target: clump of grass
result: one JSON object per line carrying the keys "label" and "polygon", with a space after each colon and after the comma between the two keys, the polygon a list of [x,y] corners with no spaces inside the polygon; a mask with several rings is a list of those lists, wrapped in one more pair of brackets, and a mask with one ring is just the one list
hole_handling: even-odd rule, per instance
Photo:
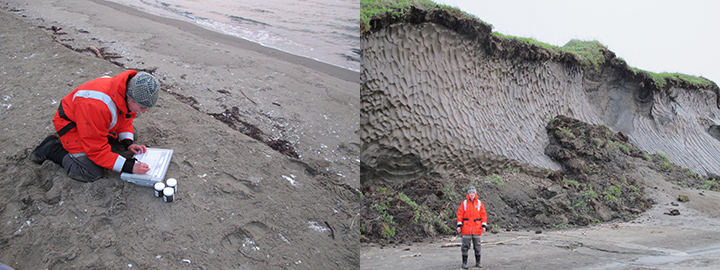
{"label": "clump of grass", "polygon": [[651,78],[651,82],[655,87],[657,89],[667,89],[671,85],[681,85],[685,87],[697,89],[713,89],[718,88],[716,84],[708,79],[701,77],[690,75],[678,73],[656,73],[636,68],[631,68],[635,75],[643,73],[647,75]]}
{"label": "clump of grass", "polygon": [[492,175],[486,177],[485,180],[486,181],[492,182],[494,184],[498,186],[504,186],[504,182],[501,176],[500,176],[496,174],[492,174]]}
{"label": "clump of grass", "polygon": [[561,49],[561,51],[568,52],[574,54],[580,61],[583,65],[592,69],[598,71],[601,65],[605,64],[605,57],[602,50],[607,50],[607,47],[596,40],[590,41],[585,41],[574,39],[564,45]]}
{"label": "clump of grass", "polygon": [[360,0],[361,11],[360,13],[361,35],[363,35],[370,32],[370,22],[372,19],[381,17],[388,16],[395,20],[401,19],[407,17],[412,7],[429,11],[436,10],[446,11],[447,13],[460,19],[469,19],[487,24],[475,16],[465,12],[456,7],[438,4],[429,0]]}

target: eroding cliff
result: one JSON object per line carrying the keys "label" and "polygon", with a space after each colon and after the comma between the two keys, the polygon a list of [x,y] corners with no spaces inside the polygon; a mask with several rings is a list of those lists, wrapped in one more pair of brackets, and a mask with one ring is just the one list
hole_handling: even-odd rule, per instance
{"label": "eroding cliff", "polygon": [[605,124],[613,130],[627,135],[630,141],[644,151],[665,154],[672,162],[705,176],[720,175],[720,144],[719,138],[720,112],[717,106],[717,84],[711,83],[698,85],[679,80],[666,80],[659,83],[647,74],[630,68],[606,48],[600,52],[603,58],[595,67],[567,52],[552,52],[537,46],[490,34],[489,26],[477,23],[472,26],[433,12],[413,9],[410,16],[392,21],[386,18],[375,20],[371,23],[372,31],[362,36],[361,137],[362,141],[361,166],[361,179],[367,183],[379,180],[392,183],[402,183],[424,176],[488,175],[510,167],[521,168],[524,172],[539,175],[562,167],[544,153],[549,140],[545,127],[552,118],[562,114],[590,124]]}

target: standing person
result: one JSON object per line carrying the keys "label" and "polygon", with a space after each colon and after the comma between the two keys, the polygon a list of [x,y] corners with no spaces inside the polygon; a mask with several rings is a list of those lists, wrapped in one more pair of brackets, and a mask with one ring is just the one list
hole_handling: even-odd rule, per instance
{"label": "standing person", "polygon": [[139,112],[145,113],[147,109],[155,105],[158,98],[159,83],[155,77],[147,73],[129,70],[112,77],[106,76],[92,80],[81,85],[62,99],[53,120],[56,132],[43,140],[34,150],[31,156],[32,161],[39,164],[48,159],[62,166],[70,177],[78,181],[91,182],[103,177],[106,169],[137,174],[143,174],[151,170],[147,164],[138,162],[133,158],[129,159],[111,151],[110,140],[116,140],[133,153],[143,153],[148,150],[144,145],[134,144],[134,133],[133,120]]}
{"label": "standing person", "polygon": [[487,219],[486,211],[484,205],[477,197],[477,192],[475,187],[470,187],[467,192],[466,199],[459,207],[457,214],[457,232],[462,234],[462,245],[461,249],[462,255],[462,268],[466,269],[467,268],[468,251],[472,240],[472,242],[475,254],[476,263],[475,267],[481,268],[481,257],[480,236],[486,231]]}

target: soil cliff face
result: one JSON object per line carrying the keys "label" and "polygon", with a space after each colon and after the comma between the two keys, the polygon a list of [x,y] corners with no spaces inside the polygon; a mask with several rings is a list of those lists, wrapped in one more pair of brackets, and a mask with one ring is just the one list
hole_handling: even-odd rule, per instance
{"label": "soil cliff face", "polygon": [[707,88],[685,87],[680,83],[661,89],[648,85],[646,77],[629,74],[627,65],[610,51],[603,51],[606,62],[597,68],[585,68],[576,60],[566,55],[552,56],[535,47],[520,48],[500,42],[481,27],[470,35],[465,28],[451,28],[444,24],[433,22],[434,17],[429,15],[412,22],[376,24],[373,33],[361,36],[363,67],[361,93],[361,138],[363,143],[361,157],[361,177],[366,185],[379,179],[398,184],[425,176],[489,175],[509,167],[520,168],[525,172],[538,175],[551,170],[558,170],[562,167],[544,153],[550,141],[545,127],[552,118],[563,115],[591,124],[605,124],[616,132],[623,132],[639,149],[652,153],[663,153],[671,161],[704,176],[720,175],[720,146],[719,135],[720,111],[717,106],[717,86]]}

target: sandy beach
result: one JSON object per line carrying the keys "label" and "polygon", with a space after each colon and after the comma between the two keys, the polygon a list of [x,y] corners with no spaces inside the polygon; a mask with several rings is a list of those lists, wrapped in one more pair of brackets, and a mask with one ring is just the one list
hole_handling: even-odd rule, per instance
{"label": "sandy beach", "polygon": [[[359,232],[355,221],[359,207],[359,102],[357,73],[252,44],[185,23],[143,13],[113,3],[80,0],[59,2],[0,1],[0,46],[4,53],[0,61],[0,182],[0,262],[16,269],[77,269],[178,268],[211,269],[343,269],[359,267]],[[90,184],[68,178],[60,166],[48,161],[39,166],[26,158],[35,145],[54,130],[51,121],[60,99],[83,82],[106,75],[113,76],[129,68],[153,72],[163,86],[157,105],[136,119],[137,142],[152,147],[174,149],[174,155],[167,175],[179,180],[176,202],[167,204],[154,197],[151,189],[124,182],[117,173],[109,172],[106,177]],[[285,154],[268,146],[279,142],[285,146]],[[248,126],[254,127],[255,138],[246,135]]]}

